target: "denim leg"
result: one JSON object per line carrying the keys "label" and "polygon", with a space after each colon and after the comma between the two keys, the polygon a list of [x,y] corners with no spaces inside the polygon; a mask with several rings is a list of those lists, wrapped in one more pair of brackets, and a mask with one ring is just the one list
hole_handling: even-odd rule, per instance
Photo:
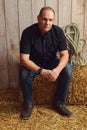
{"label": "denim leg", "polygon": [[32,82],[35,75],[35,72],[29,70],[24,67],[21,67],[20,70],[19,75],[21,88],[23,95],[24,104],[27,105],[31,104],[33,99],[32,98]]}
{"label": "denim leg", "polygon": [[69,87],[72,75],[72,68],[70,63],[69,62],[66,66],[61,72],[57,80],[56,91],[54,97],[54,101],[57,102],[64,104],[66,99],[67,94]]}

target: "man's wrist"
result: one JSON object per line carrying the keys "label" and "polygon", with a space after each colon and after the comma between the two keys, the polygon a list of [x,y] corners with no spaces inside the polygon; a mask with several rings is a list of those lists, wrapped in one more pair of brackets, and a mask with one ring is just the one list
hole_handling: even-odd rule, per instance
{"label": "man's wrist", "polygon": [[43,68],[41,67],[40,67],[37,72],[38,75],[41,73]]}

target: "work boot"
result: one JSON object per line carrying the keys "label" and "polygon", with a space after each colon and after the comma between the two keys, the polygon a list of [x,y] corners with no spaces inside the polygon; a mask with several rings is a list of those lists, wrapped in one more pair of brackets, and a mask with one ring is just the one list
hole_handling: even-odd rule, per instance
{"label": "work boot", "polygon": [[66,108],[64,104],[57,103],[53,103],[53,107],[56,111],[57,112],[62,115],[65,116],[70,117],[72,113]]}
{"label": "work boot", "polygon": [[21,116],[20,114],[21,119],[26,120],[30,118],[28,117],[30,117],[32,112],[33,106],[34,105],[30,104],[28,105],[24,105],[23,112],[22,110]]}

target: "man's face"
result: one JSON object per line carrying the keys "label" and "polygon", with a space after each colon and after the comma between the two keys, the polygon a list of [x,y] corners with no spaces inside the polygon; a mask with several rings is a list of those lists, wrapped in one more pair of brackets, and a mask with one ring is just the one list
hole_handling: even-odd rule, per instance
{"label": "man's face", "polygon": [[51,10],[47,9],[49,10],[43,10],[42,14],[39,16],[38,17],[38,21],[40,29],[42,33],[43,34],[44,34],[50,30],[54,22],[54,14]]}

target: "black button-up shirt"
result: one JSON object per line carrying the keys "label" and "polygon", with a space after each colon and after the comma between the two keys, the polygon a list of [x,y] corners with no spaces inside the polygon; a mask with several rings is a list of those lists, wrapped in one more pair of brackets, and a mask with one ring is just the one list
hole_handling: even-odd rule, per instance
{"label": "black button-up shirt", "polygon": [[31,55],[30,56],[30,59],[36,63],[36,64],[40,66],[45,67],[49,65],[55,61],[56,55],[58,51],[60,51],[67,50],[66,39],[63,32],[61,28],[55,25],[52,26],[51,30],[49,30],[46,34],[42,35],[42,33],[41,33],[37,22],[36,24],[34,24],[27,28],[23,31],[20,43],[20,53],[27,54]]}

